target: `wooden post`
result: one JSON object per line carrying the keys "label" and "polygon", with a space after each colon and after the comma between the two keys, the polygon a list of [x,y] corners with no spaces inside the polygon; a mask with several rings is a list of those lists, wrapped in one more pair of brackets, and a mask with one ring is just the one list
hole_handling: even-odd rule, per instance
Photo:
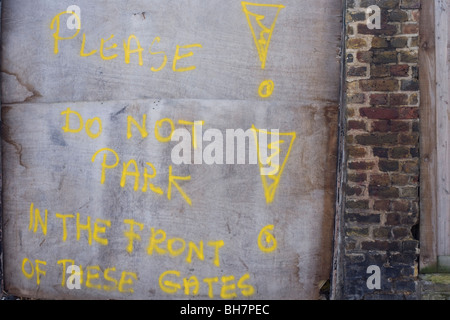
{"label": "wooden post", "polygon": [[450,256],[449,221],[448,171],[449,167],[448,136],[448,100],[449,82],[447,50],[449,32],[448,27],[447,0],[424,1],[422,7],[420,29],[421,38],[420,57],[421,123],[421,218],[420,232],[421,236],[421,247],[420,264],[421,272],[438,272],[438,256]]}

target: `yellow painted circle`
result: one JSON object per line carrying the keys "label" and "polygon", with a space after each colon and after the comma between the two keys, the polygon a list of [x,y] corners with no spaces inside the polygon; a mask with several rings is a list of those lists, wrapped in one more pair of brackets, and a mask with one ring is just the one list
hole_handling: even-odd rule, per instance
{"label": "yellow painted circle", "polygon": [[274,88],[274,82],[271,80],[264,80],[260,85],[258,91],[259,95],[263,98],[267,98],[271,96],[273,92]]}

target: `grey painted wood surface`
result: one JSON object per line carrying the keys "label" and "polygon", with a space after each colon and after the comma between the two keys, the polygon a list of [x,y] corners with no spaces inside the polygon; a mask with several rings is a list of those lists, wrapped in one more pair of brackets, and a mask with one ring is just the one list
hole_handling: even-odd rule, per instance
{"label": "grey painted wood surface", "polygon": [[[6,288],[13,294],[44,298],[186,299],[191,298],[318,299],[320,285],[329,277],[331,265],[339,89],[340,5],[335,1],[282,1],[284,7],[252,6],[250,11],[267,16],[262,25],[276,21],[263,68],[241,1],[190,1],[145,1],[78,1],[82,23],[79,35],[72,40],[61,40],[56,54],[50,26],[53,18],[73,3],[66,1],[4,1],[3,15],[2,98],[3,220],[5,275]],[[169,121],[162,119],[171,119],[175,129],[184,128],[191,132],[192,128],[181,121],[204,121],[203,130],[217,129],[225,135],[227,129],[278,129],[281,134],[280,163],[284,166],[278,181],[261,175],[258,164],[174,164],[171,154],[177,142],[159,142],[154,129],[166,138]],[[62,281],[70,276],[63,269],[63,259],[72,260],[84,270],[81,290],[70,290]],[[138,53],[131,54],[129,65],[124,61],[123,42],[132,34],[136,35],[142,47],[143,66],[139,65]],[[104,61],[99,55],[100,38],[108,39],[112,33],[117,40],[116,59]],[[193,52],[192,56],[178,59],[177,68],[195,66],[193,70],[179,72],[172,70],[175,47],[190,44],[202,45],[180,48],[180,55]],[[140,177],[135,191],[134,176],[128,175],[121,186],[124,165],[134,158]],[[148,136],[142,137],[136,126],[132,126],[132,138],[127,138],[127,120],[130,115],[141,125],[144,114]],[[265,79],[273,80],[275,87],[272,96],[265,98],[258,96],[258,86]],[[150,71],[160,65],[163,54],[151,55],[148,49],[157,36],[160,40],[151,52],[167,52],[167,64],[160,72]],[[78,133],[79,118],[71,113],[70,130],[64,130],[68,107],[83,118],[83,128]],[[133,249],[129,248],[129,220],[136,221],[134,231],[140,238],[133,241]],[[99,50],[91,56],[79,56],[84,32],[86,36],[85,51]],[[271,198],[262,185],[265,180],[269,185],[276,181],[276,191]],[[80,235],[77,239],[76,217],[85,225],[90,218],[90,231],[79,228]],[[36,217],[36,208],[42,217],[47,213],[46,235]],[[152,171],[149,162],[155,167],[156,177],[144,180],[144,170]],[[105,154],[107,166],[118,165],[106,170],[102,184],[102,161]],[[141,191],[146,181],[153,184],[154,190]],[[61,33],[68,37],[73,30],[64,30],[65,23],[61,22]],[[62,215],[67,215],[65,239]],[[102,132],[95,137],[100,119]],[[187,179],[170,180],[170,175]]]}
{"label": "grey painted wood surface", "polygon": [[[264,70],[261,64],[249,26],[240,1],[203,1],[195,0],[173,1],[104,1],[77,1],[81,11],[81,30],[74,39],[60,41],[58,54],[54,54],[54,41],[50,27],[55,15],[65,10],[73,1],[47,1],[33,2],[21,0],[4,2],[2,69],[3,73],[3,87],[6,93],[2,100],[7,103],[29,101],[38,102],[85,101],[156,98],[237,99],[253,100],[258,99],[258,87],[263,80],[272,78],[276,87],[272,99],[311,103],[336,101],[338,86],[338,75],[339,67],[337,63],[340,14],[338,1],[320,0],[297,1],[287,0],[279,3],[285,6],[280,12],[272,35]],[[123,44],[132,34],[136,36],[144,49],[142,53],[143,65],[139,65],[137,54],[132,54],[129,65],[125,63]],[[176,46],[200,44],[203,48],[181,49],[179,54],[188,54],[191,50],[194,56],[179,60],[178,67],[196,66],[195,72],[172,72]],[[105,56],[118,55],[114,60],[103,60],[100,56],[101,39],[107,40],[111,35],[115,36],[104,44],[106,48],[116,44],[117,48],[104,51]],[[270,27],[276,8],[254,9],[266,15]],[[64,20],[67,16],[61,16],[61,37],[69,37],[75,35],[75,30],[64,30]],[[97,50],[94,55],[86,57],[79,56],[84,32],[86,36],[85,53]],[[163,64],[164,54],[150,55],[150,46],[153,53],[164,52],[167,57],[167,63],[161,71],[153,72],[151,68],[157,69]],[[157,36],[161,40],[153,42]]]}

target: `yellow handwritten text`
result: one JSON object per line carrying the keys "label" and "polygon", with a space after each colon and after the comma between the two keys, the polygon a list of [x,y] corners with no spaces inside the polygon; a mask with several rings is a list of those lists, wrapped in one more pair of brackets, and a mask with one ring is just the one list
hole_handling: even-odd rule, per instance
{"label": "yellow handwritten text", "polygon": [[[283,5],[265,4],[258,4],[246,2],[242,2],[243,10],[246,16],[248,24],[250,28],[254,41],[256,47],[258,52],[261,63],[261,68],[264,69],[265,67],[267,55],[271,39],[278,17],[280,10],[285,7]],[[267,10],[271,10],[275,11],[274,18],[270,24],[263,22],[265,20],[266,16],[253,12],[253,8],[259,8],[263,7]]]}
{"label": "yellow handwritten text", "polygon": [[[191,241],[178,237],[169,238],[165,230],[152,227],[148,239],[148,243],[146,251],[149,256],[158,255],[162,256],[166,255],[173,258],[185,255],[184,261],[189,264],[192,264],[194,258],[199,261],[205,261],[205,250],[209,250],[208,256],[212,257],[210,261],[215,267],[220,267],[220,250],[225,246],[225,242],[222,240],[213,240],[207,241],[201,240],[197,242]],[[145,229],[144,224],[130,219],[126,219],[122,222],[126,225],[126,230],[123,234],[128,240],[126,250],[129,254],[133,252],[135,242],[142,242],[142,237],[140,233]]]}
{"label": "yellow handwritten text", "polygon": [[68,37],[62,37],[60,34],[60,16],[61,16],[68,13],[67,11],[63,11],[55,16],[52,20],[50,27],[51,30],[55,29],[55,33],[53,33],[54,43],[54,53],[58,55],[59,49],[59,41],[64,40],[69,40],[73,39],[79,34],[81,26],[81,21],[78,15],[74,12],[70,13],[74,16],[77,22],[77,26],[76,30],[77,30],[72,36]]}
{"label": "yellow handwritten text", "polygon": [[272,233],[274,226],[272,225],[268,225],[261,230],[258,236],[258,245],[259,249],[263,252],[268,253],[275,251],[277,247],[277,243],[276,239]]}
{"label": "yellow handwritten text", "polygon": [[[136,160],[132,159],[131,160],[123,162],[122,171],[120,182],[120,186],[124,188],[129,180],[133,181],[133,190],[138,191],[145,192],[149,189],[154,193],[160,195],[164,194],[164,190],[149,181],[157,176],[157,171],[152,163],[148,162],[145,163],[146,167],[144,167],[143,174],[141,175],[142,169],[140,171]],[[103,153],[103,159],[101,163],[101,176],[100,183],[104,185],[106,178],[106,174],[107,170],[111,170],[117,167],[120,161],[119,156],[115,150],[108,148],[103,148],[95,152],[91,160],[94,164],[99,154]],[[175,176],[172,171],[173,171],[172,166],[169,166],[167,195],[167,199],[171,201],[173,187],[178,190],[183,199],[191,206],[192,202],[190,198],[180,185],[178,181],[189,181],[192,176]],[[140,187],[141,176],[143,178],[143,184],[141,190]],[[113,160],[110,160],[111,156]]]}
{"label": "yellow handwritten text", "polygon": [[[74,111],[68,108],[60,114],[65,116],[65,125],[61,128],[65,132],[74,133],[78,133],[82,131],[85,122],[79,112]],[[85,130],[87,134],[90,138],[95,139],[101,135],[102,131],[102,122],[100,118],[94,117],[86,121],[86,125]],[[93,132],[91,129],[95,122],[98,127],[97,132]],[[78,123],[74,127],[74,121]]]}
{"label": "yellow handwritten text", "polygon": [[[81,21],[78,15],[74,12],[72,13],[64,11],[56,15],[52,20],[49,28],[54,31],[52,35],[54,39],[53,51],[55,55],[59,54],[59,48],[60,42],[72,40],[76,38],[80,33]],[[113,60],[119,57],[118,46],[114,39],[115,35],[111,34],[108,38],[100,38],[99,43],[92,45],[92,43],[87,44],[88,40],[87,34],[83,32],[80,50],[79,52],[81,57],[90,57],[94,56],[98,53],[101,59],[106,60]],[[186,72],[195,70],[196,66],[184,61],[194,55],[194,51],[202,48],[202,44],[197,43],[192,44],[176,45],[174,49],[172,68],[172,72]],[[133,59],[140,66],[144,66],[144,60],[143,56],[144,50],[138,38],[135,34],[131,34],[128,38],[123,40],[123,56],[125,64],[130,64]],[[148,49],[151,57],[163,55],[162,63],[149,66],[152,72],[158,72],[164,69],[167,63],[167,55],[165,51],[155,51],[154,47],[161,42],[161,37],[155,37]],[[63,31],[65,29],[60,27],[64,25],[65,20],[60,18],[63,14],[73,14],[79,26],[73,34],[69,36],[63,36]],[[111,54],[106,52],[111,50]]]}
{"label": "yellow handwritten text", "polygon": [[[139,279],[137,274],[138,273],[124,270],[120,272],[116,267],[111,267],[105,268],[98,265],[92,265],[86,266],[83,270],[83,266],[77,265],[80,269],[79,278],[81,283],[87,288],[105,291],[117,291],[123,293],[134,293],[134,283]],[[76,265],[75,260],[71,259],[61,259],[57,261],[57,265],[61,265],[62,269],[61,286],[66,287],[66,271],[68,266],[72,265]]]}
{"label": "yellow handwritten text", "polygon": [[253,295],[255,291],[254,287],[248,283],[250,276],[248,273],[238,278],[233,275],[229,275],[220,277],[208,277],[200,278],[194,275],[182,277],[181,272],[176,270],[169,270],[162,273],[159,278],[159,286],[162,291],[169,294],[176,294],[182,290],[182,293],[187,296],[197,296],[202,287],[203,287],[209,298],[214,298],[218,295],[223,299],[231,299],[239,297],[248,297]]}
{"label": "yellow handwritten text", "polygon": [[37,260],[37,258],[33,263],[30,259],[26,258],[24,258],[22,262],[22,272],[25,277],[29,279],[33,278],[35,274],[36,276],[36,284],[39,286],[41,282],[41,276],[45,276],[46,275],[46,271],[41,269],[41,265],[46,266],[47,265],[46,261]]}
{"label": "yellow handwritten text", "polygon": [[[269,132],[266,130],[256,129],[255,126],[251,126],[257,142],[258,158],[258,162],[261,173],[267,169],[271,170],[265,174],[261,174],[261,178],[263,186],[265,197],[268,204],[273,202],[281,178],[288,160],[296,138],[296,132],[282,133],[277,133]],[[260,152],[258,137],[257,133],[271,136],[272,142],[268,145],[268,149],[273,151],[270,156],[266,156]],[[279,156],[282,150],[280,146],[286,144],[286,151],[282,153],[284,158],[281,165],[277,162],[272,161],[275,156]],[[285,142],[290,140],[289,145]],[[271,168],[264,168],[268,165]]]}

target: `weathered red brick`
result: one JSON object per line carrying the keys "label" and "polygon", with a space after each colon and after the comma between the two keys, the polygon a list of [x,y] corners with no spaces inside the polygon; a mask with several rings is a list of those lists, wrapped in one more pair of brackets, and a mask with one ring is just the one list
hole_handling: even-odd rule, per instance
{"label": "weathered red brick", "polygon": [[402,27],[402,33],[407,34],[415,34],[419,33],[419,27],[418,23],[409,23],[407,24],[403,24]]}
{"label": "weathered red brick", "polygon": [[[408,80],[404,79],[406,80],[401,80],[401,90],[404,91],[418,91],[420,87],[419,83],[417,79]],[[394,90],[392,91],[397,91],[395,90]]]}
{"label": "weathered red brick", "polygon": [[401,6],[399,6],[403,9],[418,9],[420,8],[421,0],[402,0],[401,2]]}
{"label": "weathered red brick", "polygon": [[409,122],[405,121],[389,120],[377,120],[372,123],[372,131],[375,132],[406,132],[410,130],[410,126]]}
{"label": "weathered red brick", "polygon": [[403,22],[408,21],[408,13],[405,11],[397,9],[393,9],[389,14],[389,20],[392,21],[399,22]]}
{"label": "weathered red brick", "polygon": [[418,174],[419,172],[419,166],[418,161],[408,161],[404,163],[402,167],[402,172],[409,174]]}
{"label": "weathered red brick", "polygon": [[366,46],[367,44],[365,40],[361,38],[352,38],[347,41],[347,47],[350,49],[358,49]]}
{"label": "weathered red brick", "polygon": [[366,130],[366,122],[365,122],[361,120],[349,120],[348,123],[348,129],[351,130]]}
{"label": "weathered red brick", "polygon": [[366,161],[354,161],[348,163],[348,168],[354,170],[371,170],[375,166],[374,162]]}
{"label": "weathered red brick", "polygon": [[402,119],[418,119],[419,117],[419,108],[417,107],[404,107],[399,109],[399,118]]}
{"label": "weathered red brick", "polygon": [[399,143],[403,145],[417,145],[419,141],[419,133],[402,133],[400,134],[399,135]]}
{"label": "weathered red brick", "polygon": [[[362,237],[369,236],[369,228],[367,227],[359,228],[361,227],[347,227],[346,226],[345,231],[346,236],[353,237]],[[360,257],[360,259],[359,259],[355,257],[351,257],[352,261],[359,262],[357,261],[362,262]]]}
{"label": "weathered red brick", "polygon": [[389,186],[391,182],[390,179],[389,174],[372,174],[370,178],[370,185],[379,186]]}
{"label": "weathered red brick", "polygon": [[389,44],[385,37],[373,37],[372,42],[372,47],[375,48],[386,48],[390,45]]}
{"label": "weathered red brick", "polygon": [[347,180],[351,182],[358,183],[365,182],[367,179],[367,174],[365,173],[358,172],[356,173],[351,173],[347,174]]}
{"label": "weathered red brick", "polygon": [[361,147],[354,146],[350,146],[348,147],[347,148],[347,152],[350,157],[357,158],[362,158],[366,156],[367,154],[365,148]]}
{"label": "weathered red brick", "polygon": [[390,42],[391,47],[396,48],[403,48],[407,47],[408,39],[407,37],[393,37]]}
{"label": "weathered red brick", "polygon": [[369,201],[367,200],[347,200],[345,205],[347,209],[369,209]]}
{"label": "weathered red brick", "polygon": [[363,187],[359,186],[348,186],[347,184],[346,189],[346,195],[349,196],[360,196],[363,192]]}
{"label": "weathered red brick", "polygon": [[397,121],[391,121],[391,131],[394,132],[405,132],[409,131],[410,125],[410,123],[406,121],[402,121],[401,120]]}
{"label": "weathered red brick", "polygon": [[347,95],[347,103],[352,104],[361,104],[365,102],[365,94],[361,93],[356,93],[358,94],[353,94]]}
{"label": "weathered red brick", "polygon": [[364,117],[366,117],[370,119],[395,119],[399,117],[399,113],[398,109],[394,108],[380,108],[371,107],[367,108],[360,108],[360,115]]}
{"label": "weathered red brick", "polygon": [[412,50],[410,51],[402,51],[400,54],[400,61],[406,63],[417,63],[418,61],[418,53],[416,50]]}
{"label": "weathered red brick", "polygon": [[395,239],[402,239],[411,238],[411,233],[410,229],[403,227],[396,227],[398,228],[393,228],[392,231],[394,238]]}
{"label": "weathered red brick", "polygon": [[377,211],[388,211],[390,208],[390,200],[375,200],[374,203],[373,209]]}
{"label": "weathered red brick", "polygon": [[347,16],[347,18],[349,22],[359,21],[363,21],[367,18],[365,16],[365,12],[361,11],[357,12],[349,12]]}
{"label": "weathered red brick", "polygon": [[369,186],[369,195],[374,197],[387,198],[398,198],[400,194],[399,189],[395,187],[381,186]]}
{"label": "weathered red brick", "polygon": [[[361,80],[359,81],[360,89],[363,91],[385,91],[389,92],[396,91],[399,89],[399,84],[398,80],[392,79],[369,79],[365,80]],[[411,83],[405,83],[405,92],[407,88],[408,89],[411,90]]]}
{"label": "weathered red brick", "polygon": [[373,151],[372,151],[374,156],[376,157],[383,158],[388,158],[388,155],[389,149],[381,147],[373,147]]}
{"label": "weathered red brick", "polygon": [[383,239],[389,239],[391,234],[391,228],[389,227],[375,227],[377,228],[373,228],[373,236],[378,239],[382,238]]}
{"label": "weathered red brick", "polygon": [[359,135],[354,137],[354,138],[358,144],[371,146],[375,146],[394,145],[398,144],[398,134],[396,133],[388,133],[384,134],[380,133],[381,134]]}
{"label": "weathered red brick", "polygon": [[381,29],[369,29],[367,25],[368,24],[362,23],[364,24],[359,23],[357,27],[357,30],[359,34],[372,35],[379,35],[392,36],[396,34],[397,33],[397,29],[396,25],[382,23],[381,25]]}
{"label": "weathered red brick", "polygon": [[380,160],[378,164],[380,171],[385,172],[387,172],[398,171],[400,167],[398,161],[384,160]]}
{"label": "weathered red brick", "polygon": [[370,104],[373,105],[387,105],[388,103],[388,94],[371,94],[370,97]]}
{"label": "weathered red brick", "polygon": [[367,67],[361,66],[357,67],[350,67],[347,72],[347,76],[360,76],[358,77],[366,76],[367,72]]}
{"label": "weathered red brick", "polygon": [[372,223],[378,224],[380,221],[380,214],[370,214],[364,215],[366,214],[352,213],[347,213],[345,216],[346,221],[351,222],[355,222],[365,224],[374,224]]}
{"label": "weathered red brick", "polygon": [[398,213],[388,213],[386,216],[386,220],[385,225],[400,225],[401,223],[401,215]]}
{"label": "weathered red brick", "polygon": [[366,250],[371,250],[390,251],[400,251],[401,249],[401,243],[398,241],[390,241],[377,240],[373,241],[363,241],[361,244],[361,249]]}
{"label": "weathered red brick", "polygon": [[390,72],[389,65],[379,64],[372,64],[370,68],[370,75],[372,79],[375,78],[381,78],[388,77],[390,76]]}
{"label": "weathered red brick", "polygon": [[370,63],[372,60],[373,53],[370,51],[358,51],[356,55],[356,57],[359,62],[366,63]]}
{"label": "weathered red brick", "polygon": [[[399,7],[399,0],[361,0],[360,5],[363,8],[365,8],[371,5],[376,4],[382,9],[394,9]],[[406,0],[402,0],[404,1]]]}
{"label": "weathered red brick", "polygon": [[408,105],[408,95],[406,94],[401,94],[393,93],[389,95],[389,104],[392,106]]}
{"label": "weathered red brick", "polygon": [[373,56],[373,60],[372,58],[373,63],[384,64],[392,63],[396,63],[397,61],[397,55],[398,55],[397,51],[393,50],[389,51],[389,50],[382,49],[380,50],[375,50]]}
{"label": "weathered red brick", "polygon": [[400,174],[391,174],[391,180],[393,185],[402,186],[404,186],[408,184],[409,182],[409,177],[408,175]]}
{"label": "weathered red brick", "polygon": [[399,212],[403,212],[408,213],[410,206],[410,201],[402,200],[398,199],[400,200],[396,200],[392,201],[393,210]]}
{"label": "weathered red brick", "polygon": [[398,77],[405,77],[409,75],[409,65],[394,65],[390,66],[390,72],[391,76]]}
{"label": "weathered red brick", "polygon": [[402,159],[409,158],[410,156],[410,148],[408,147],[398,146],[400,147],[396,147],[392,148],[390,155],[392,159]]}
{"label": "weathered red brick", "polygon": [[406,198],[418,198],[419,194],[418,189],[418,187],[403,187],[401,188],[400,189],[401,193],[401,197]]}

